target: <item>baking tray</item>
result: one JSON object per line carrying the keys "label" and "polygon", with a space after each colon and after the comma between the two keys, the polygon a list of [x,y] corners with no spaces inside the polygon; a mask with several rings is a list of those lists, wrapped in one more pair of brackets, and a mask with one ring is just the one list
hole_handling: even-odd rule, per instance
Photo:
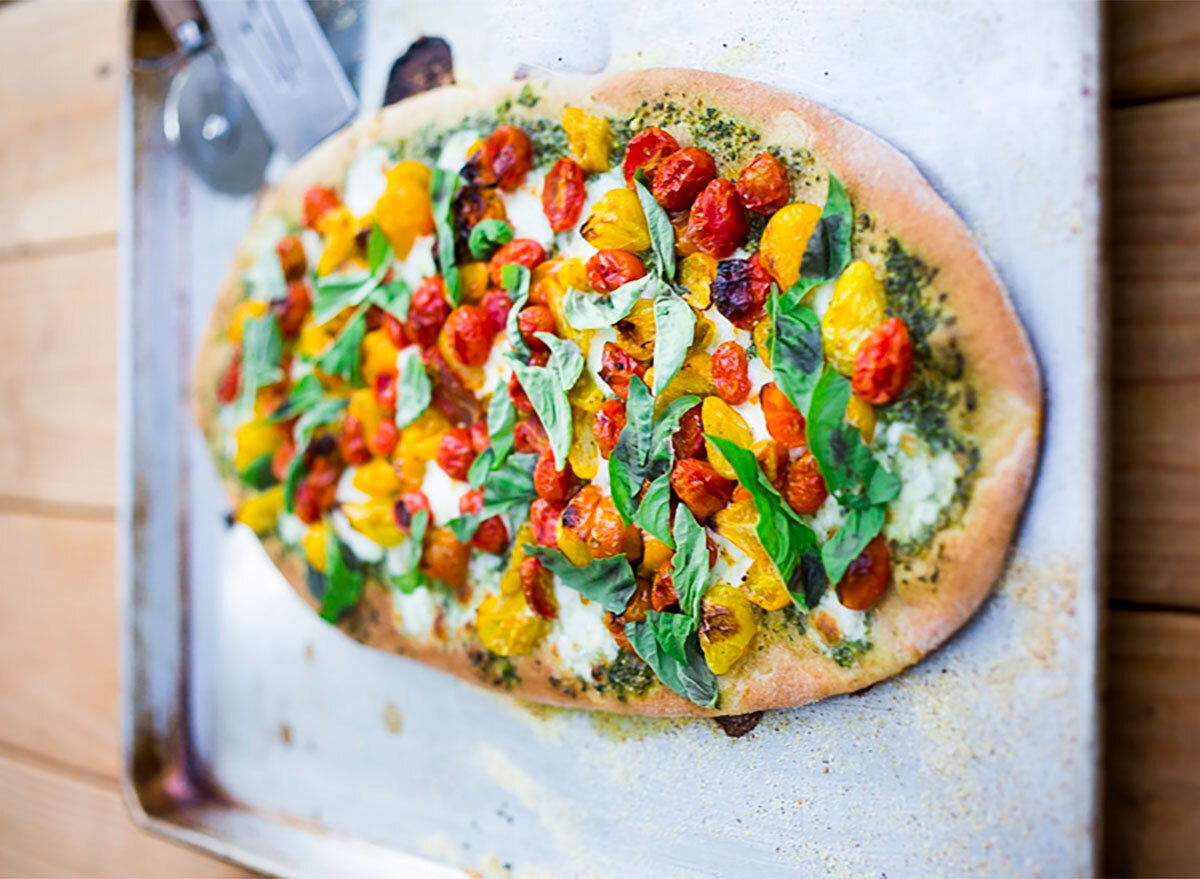
{"label": "baking tray", "polygon": [[587,73],[658,65],[699,67],[764,81],[825,103],[906,151],[974,230],[1011,291],[1040,358],[1046,384],[1046,430],[1039,474],[1006,575],[980,613],[939,652],[913,669],[864,693],[768,715],[748,736],[729,738],[714,722],[628,718],[534,707],[359,645],[319,621],[293,594],[247,532],[224,525],[226,504],[189,411],[188,383],[194,346],[230,254],[253,209],[253,199],[216,195],[189,175],[163,140],[160,123],[165,78],[131,74],[123,107],[120,579],[124,611],[122,705],[126,800],[139,825],[273,874],[526,877],[1013,874],[1090,875],[1096,862],[1098,559],[1103,511],[1103,349],[1105,304],[1101,252],[1100,14],[1095,4],[842,2],[801,7],[786,0],[697,5],[687,0],[614,0],[585,10],[554,2],[514,2],[489,8],[464,0],[367,6],[358,87],[366,108],[379,106],[389,65],[416,37],[437,34],[451,43],[459,81],[493,83],[535,68]]}

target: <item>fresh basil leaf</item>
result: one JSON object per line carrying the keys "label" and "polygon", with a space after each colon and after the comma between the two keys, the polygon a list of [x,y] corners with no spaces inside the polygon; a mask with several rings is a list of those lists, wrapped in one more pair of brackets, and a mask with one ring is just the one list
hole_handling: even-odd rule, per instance
{"label": "fresh basil leaf", "polygon": [[419,568],[423,547],[423,541],[427,529],[429,514],[428,510],[422,508],[412,518],[409,537],[389,554],[386,566],[387,579],[391,586],[406,594],[410,594],[425,583],[425,579]]}
{"label": "fresh basil leaf", "polygon": [[462,180],[457,173],[435,168],[431,180],[432,208],[438,247],[438,262],[451,304],[455,306],[460,305],[461,295],[461,286],[459,272],[456,265],[454,228],[452,213],[453,199]]}
{"label": "fresh basil leaf", "polygon": [[346,398],[324,397],[316,402],[301,415],[295,425],[293,431],[295,450],[289,462],[284,481],[284,507],[287,512],[293,512],[295,492],[302,474],[306,450],[316,428],[333,421],[347,405]]}
{"label": "fresh basil leaf", "polygon": [[243,326],[241,376],[242,389],[237,402],[237,411],[240,421],[249,418],[253,412],[258,389],[283,379],[284,375],[279,365],[282,355],[282,340],[275,317],[269,312],[261,317],[245,319]]}
{"label": "fresh basil leaf", "polygon": [[489,472],[504,464],[512,450],[514,445],[514,429],[516,421],[516,411],[504,381],[499,381],[492,392],[487,416],[490,444],[473,462],[468,473],[468,482],[473,489],[483,486]]}
{"label": "fresh basil leaf", "polygon": [[317,363],[326,374],[338,376],[355,385],[362,384],[361,369],[361,344],[366,331],[366,320],[365,309],[361,308],[350,319],[337,337],[320,357]]}
{"label": "fresh basil leaf", "polygon": [[573,428],[571,408],[566,392],[562,386],[569,372],[569,365],[561,364],[555,369],[527,365],[513,352],[507,352],[505,356],[547,433],[557,468],[564,470],[573,434]]}
{"label": "fresh basil leaf", "polygon": [[649,447],[650,454],[645,476],[650,479],[656,479],[664,472],[669,472],[674,455],[674,449],[671,441],[674,434],[678,431],[681,418],[688,411],[701,402],[700,397],[693,395],[687,395],[671,402],[655,420]]}
{"label": "fresh basil leaf", "polygon": [[535,545],[525,547],[527,554],[537,558],[561,580],[564,585],[578,592],[589,600],[599,603],[604,609],[616,614],[623,612],[636,587],[633,571],[624,554],[595,560],[582,567],[577,567],[558,550]]}
{"label": "fresh basil leaf", "polygon": [[634,176],[634,187],[645,217],[651,240],[656,263],[656,269],[659,276],[668,281],[673,281],[676,272],[675,253],[675,236],[674,229],[666,212],[657,201],[646,185],[646,177],[644,171],[638,169]]}
{"label": "fresh basil leaf", "polygon": [[408,284],[402,279],[395,279],[376,288],[370,297],[371,301],[400,321],[406,322],[411,302],[412,291]]}
{"label": "fresh basil leaf", "polygon": [[319,379],[313,373],[304,376],[290,388],[288,399],[269,417],[268,421],[277,422],[287,420],[310,409],[318,402],[325,397],[325,391]]}
{"label": "fresh basil leaf", "polygon": [[368,269],[371,275],[377,275],[384,266],[392,252],[387,239],[378,223],[373,221],[367,244],[367,251]]}
{"label": "fresh basil leaf", "polygon": [[328,622],[335,623],[345,611],[354,606],[361,596],[364,584],[364,578],[361,570],[352,569],[347,563],[343,553],[342,544],[331,527],[326,538],[326,570],[327,588],[322,601],[320,616]]}
{"label": "fresh basil leaf", "polygon": [[676,508],[673,532],[675,553],[672,559],[672,579],[683,613],[694,618],[698,616],[701,598],[707,586],[709,575],[708,553],[705,529],[699,525],[686,505],[681,504]]}
{"label": "fresh basil leaf", "polygon": [[297,449],[289,461],[285,474],[284,485],[284,510],[290,513],[294,511],[295,494],[302,476],[305,456],[303,448],[297,445]]}
{"label": "fresh basil leaf", "polygon": [[[674,542],[670,525],[670,472],[669,467],[656,478],[649,482],[634,517],[635,524],[661,541],[669,547],[674,547]],[[616,504],[616,483],[612,482],[612,495]]]}
{"label": "fresh basil leaf", "polygon": [[845,414],[851,393],[850,382],[827,364],[813,394],[806,427],[810,447],[830,490],[842,505],[852,510],[890,501],[899,492],[899,479],[880,475],[881,465],[863,441],[857,428],[846,421]]}
{"label": "fresh basil leaf", "polygon": [[649,622],[628,622],[625,627],[626,636],[636,652],[651,668],[662,683],[691,702],[706,707],[716,707],[718,699],[718,690],[715,676],[708,667],[699,646],[698,636],[688,636],[684,646],[685,661],[680,661],[663,650]]}
{"label": "fresh basil leaf", "polygon": [[331,320],[347,308],[359,307],[374,293],[387,269],[387,265],[379,267],[375,272],[356,272],[345,275],[335,275],[315,279],[314,286],[313,319],[315,325],[323,325]]}
{"label": "fresh basil leaf", "polygon": [[268,453],[261,456],[251,463],[240,476],[240,480],[245,484],[259,490],[263,490],[272,486],[277,482],[272,469],[273,455]]}
{"label": "fresh basil leaf", "polygon": [[508,294],[512,304],[507,317],[505,332],[510,343],[519,356],[522,362],[528,362],[532,353],[520,333],[518,318],[528,299],[530,283],[530,271],[525,267],[516,263],[505,264],[501,271],[502,286]]}
{"label": "fresh basil leaf", "polygon": [[800,277],[809,280],[827,281],[836,278],[849,263],[852,255],[853,211],[849,197],[839,179],[831,172],[829,176],[827,198],[820,218],[808,242],[801,264]]}
{"label": "fresh basil leaf", "polygon": [[535,336],[548,347],[550,353],[545,368],[555,376],[563,392],[569,392],[578,380],[583,370],[584,360],[580,347],[575,341],[560,338],[552,333],[536,332]]}
{"label": "fresh basil leaf", "polygon": [[697,621],[695,617],[683,614],[658,612],[652,610],[647,612],[647,620],[662,651],[668,656],[680,663],[687,663],[687,643],[689,638],[697,628]]}
{"label": "fresh basil leaf", "polygon": [[645,469],[651,450],[650,443],[653,431],[653,399],[643,380],[635,374],[630,378],[626,408],[626,423],[609,458],[610,491],[616,507],[626,524],[632,524],[636,515],[635,499],[642,486],[645,475]]}
{"label": "fresh basil leaf", "polygon": [[821,557],[829,582],[837,584],[850,564],[861,554],[871,540],[880,532],[885,520],[885,509],[881,506],[872,506],[865,509],[851,510],[848,514],[844,523],[821,548]]}
{"label": "fresh basil leaf", "polygon": [[807,415],[813,392],[821,375],[823,363],[823,352],[820,322],[815,312],[807,306],[797,306],[786,310],[778,299],[778,293],[773,287],[772,298],[775,302],[770,347],[774,377],[779,387],[801,413]]}
{"label": "fresh basil leaf", "polygon": [[648,274],[622,285],[608,294],[582,292],[572,288],[568,289],[564,301],[564,312],[569,325],[578,330],[608,328],[627,316],[639,299],[648,297],[658,282],[654,275]]}
{"label": "fresh basil leaf", "polygon": [[695,321],[695,314],[689,304],[667,284],[659,283],[654,299],[655,343],[653,354],[654,381],[653,393],[657,397],[665,390],[682,365],[693,340]]}
{"label": "fresh basil leaf", "polygon": [[477,260],[487,260],[497,248],[513,240],[514,234],[512,226],[504,220],[489,218],[477,223],[471,230],[468,241],[468,247],[473,257]]}
{"label": "fresh basil leaf", "polygon": [[415,346],[409,346],[402,350],[398,359],[397,398],[395,420],[397,427],[404,428],[411,424],[426,411],[432,398],[432,384],[426,371],[419,349]]}
{"label": "fresh basil leaf", "polygon": [[808,609],[804,594],[792,591],[793,576],[800,565],[821,565],[817,538],[813,531],[798,518],[761,470],[753,453],[724,438],[706,434],[734,469],[741,485],[750,492],[760,515],[755,532],[784,583],[788,585],[793,598],[802,608]]}
{"label": "fresh basil leaf", "polygon": [[512,455],[507,462],[489,473],[486,478],[483,507],[476,513],[463,514],[448,521],[447,525],[461,542],[467,542],[475,533],[482,521],[497,515],[506,515],[516,509],[529,504],[536,496],[532,475],[536,456],[529,454]]}

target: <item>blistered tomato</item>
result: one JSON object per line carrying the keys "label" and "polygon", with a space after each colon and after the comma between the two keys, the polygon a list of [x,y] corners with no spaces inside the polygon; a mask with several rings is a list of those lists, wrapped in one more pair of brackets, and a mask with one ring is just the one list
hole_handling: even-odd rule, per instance
{"label": "blistered tomato", "polygon": [[543,184],[542,201],[543,211],[553,231],[560,232],[571,228],[579,222],[584,201],[586,197],[585,174],[579,163],[571,159],[563,157],[558,159],[546,176]]}
{"label": "blistered tomato", "polygon": [[655,172],[651,189],[655,198],[664,209],[674,212],[688,208],[708,183],[716,177],[716,165],[710,154],[696,147],[685,147],[672,153],[662,160]]}
{"label": "blistered tomato", "polygon": [[748,372],[748,362],[744,348],[735,341],[730,340],[719,345],[713,352],[711,362],[711,376],[718,393],[724,402],[735,406],[745,402],[749,395],[751,388]]}
{"label": "blistered tomato", "polygon": [[[408,533],[411,529],[413,518],[423,509],[431,518],[432,514],[427,496],[422,491],[411,491],[403,494],[397,499],[393,507],[393,518],[399,528]],[[429,524],[433,524],[430,519]]]}
{"label": "blistered tomato", "polygon": [[716,273],[711,285],[712,303],[723,316],[737,327],[743,329],[752,329],[765,315],[765,305],[772,281],[771,276],[762,268],[757,259],[746,259],[725,259],[718,263]]}
{"label": "blistered tomato", "polygon": [[628,142],[623,162],[624,175],[627,184],[632,182],[636,170],[640,168],[644,170],[648,179],[653,180],[657,167],[665,158],[679,149],[678,141],[667,132],[660,128],[651,126],[634,135]]}
{"label": "blistered tomato", "polygon": [[867,610],[882,596],[891,578],[890,561],[890,553],[886,540],[882,535],[878,535],[870,542],[859,556],[850,564],[837,586],[837,592],[840,603],[847,608],[854,610]]}
{"label": "blistered tomato", "polygon": [[763,387],[761,393],[761,403],[767,429],[774,440],[787,448],[798,448],[807,445],[805,422],[805,418],[773,381]]}
{"label": "blistered tomato", "polygon": [[593,435],[603,456],[607,458],[613,450],[626,423],[626,405],[621,399],[603,401],[597,409],[592,426]]}
{"label": "blistered tomato", "polygon": [[913,346],[905,322],[898,318],[891,318],[874,328],[859,349],[854,362],[852,385],[855,394],[871,404],[882,405],[893,401],[903,392],[911,377],[913,368]]}
{"label": "blistered tomato", "polygon": [[327,213],[341,204],[340,199],[335,191],[328,187],[318,185],[308,188],[303,197],[302,221],[305,226],[311,229],[316,229],[317,222]]}
{"label": "blistered tomato", "polygon": [[602,361],[599,375],[618,397],[627,400],[630,378],[635,374],[643,378],[647,368],[645,364],[635,359],[627,352],[612,342],[606,342],[602,352]]}
{"label": "blistered tomato", "polygon": [[707,461],[696,459],[683,459],[676,462],[670,478],[671,486],[675,493],[694,515],[699,522],[703,522],[711,516],[728,505],[731,499],[735,482],[720,475]]}
{"label": "blistered tomato", "polygon": [[787,204],[790,193],[790,187],[787,171],[779,160],[768,153],[762,153],[745,166],[739,176],[736,186],[745,209],[764,215],[771,215]]}
{"label": "blistered tomato", "polygon": [[784,495],[794,511],[800,514],[813,514],[820,508],[828,496],[827,488],[814,456],[807,449],[802,455],[790,463],[787,468]]}
{"label": "blistered tomato", "polygon": [[438,528],[432,530],[425,542],[421,571],[433,579],[438,580],[452,587],[460,587],[466,583],[470,556],[470,547],[456,539],[452,531]]}
{"label": "blistered tomato", "polygon": [[542,498],[538,498],[533,501],[530,510],[530,522],[535,541],[540,545],[553,548],[557,548],[557,540],[556,533],[559,519],[565,509],[565,504],[551,502]]}
{"label": "blistered tomato", "polygon": [[530,609],[538,617],[549,620],[557,617],[557,606],[553,592],[553,577],[538,558],[528,557],[521,561],[519,570],[523,593]]}
{"label": "blistered tomato", "polygon": [[623,250],[608,249],[596,252],[587,262],[587,276],[589,285],[596,292],[609,293],[626,283],[645,276],[646,270],[640,258],[634,254]]}
{"label": "blistered tomato", "polygon": [[282,238],[276,245],[276,253],[279,258],[281,269],[286,280],[290,282],[303,278],[307,265],[307,259],[302,243],[298,237],[289,235]]}
{"label": "blistered tomato", "polygon": [[683,414],[680,419],[678,428],[672,438],[673,448],[676,459],[693,458],[706,458],[706,448],[705,444],[701,402],[697,404]]}
{"label": "blistered tomato", "polygon": [[478,150],[470,157],[462,170],[462,175],[468,182],[478,186],[497,186],[503,190],[511,192],[520,186],[533,163],[533,152],[531,140],[521,129],[511,125],[502,125],[485,139]]}
{"label": "blistered tomato", "polygon": [[493,283],[497,286],[502,286],[502,271],[504,266],[508,264],[515,264],[522,265],[530,271],[546,259],[545,251],[541,244],[532,239],[520,238],[511,241],[499,248],[493,255],[489,263],[489,274]]}
{"label": "blistered tomato", "polygon": [[717,259],[723,259],[731,255],[743,243],[749,230],[748,220],[734,184],[728,180],[719,178],[710,181],[692,203],[687,230],[687,237],[697,249]]}
{"label": "blistered tomato", "polygon": [[450,307],[445,297],[445,284],[439,276],[430,276],[423,279],[413,292],[408,315],[405,325],[405,334],[408,340],[423,347],[433,345],[450,312]]}
{"label": "blistered tomato", "polygon": [[465,481],[476,454],[471,444],[468,429],[457,427],[449,430],[444,434],[439,442],[437,454],[437,463],[442,470],[453,479]]}
{"label": "blistered tomato", "polygon": [[541,452],[534,469],[534,488],[539,496],[549,501],[556,503],[566,501],[569,496],[574,485],[574,476],[569,463],[561,471],[557,468],[553,454],[547,449]]}
{"label": "blistered tomato", "polygon": [[494,335],[490,321],[485,310],[481,306],[463,305],[453,310],[445,321],[444,329],[450,348],[461,363],[468,366],[481,366],[488,360]]}

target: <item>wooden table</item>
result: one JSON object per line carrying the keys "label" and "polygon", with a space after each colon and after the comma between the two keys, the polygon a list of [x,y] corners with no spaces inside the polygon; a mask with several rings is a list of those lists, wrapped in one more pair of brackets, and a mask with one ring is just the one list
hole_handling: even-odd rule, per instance
{"label": "wooden table", "polygon": [[[122,69],[122,5],[116,0],[86,3],[58,1],[0,7],[0,351],[0,675],[0,874],[237,875],[237,869],[138,832],[125,816],[118,789],[117,614],[114,590],[115,378],[116,360],[117,117]],[[1105,858],[1109,874],[1200,874],[1200,433],[1200,3],[1110,6],[1112,301],[1112,496],[1108,662]]]}

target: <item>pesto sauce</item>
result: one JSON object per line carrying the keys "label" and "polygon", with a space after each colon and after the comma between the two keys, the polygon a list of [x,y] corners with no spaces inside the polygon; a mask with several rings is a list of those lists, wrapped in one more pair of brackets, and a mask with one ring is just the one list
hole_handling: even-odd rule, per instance
{"label": "pesto sauce", "polygon": [[656,678],[649,665],[634,653],[622,648],[615,659],[605,667],[605,682],[594,685],[598,692],[611,692],[623,701],[632,696],[642,696],[656,682]]}
{"label": "pesto sauce", "polygon": [[839,666],[846,668],[854,666],[860,658],[870,651],[873,645],[869,640],[844,640],[831,650],[830,655]]}
{"label": "pesto sauce", "polygon": [[520,678],[513,663],[509,658],[495,654],[485,648],[473,648],[468,653],[468,658],[484,680],[494,686],[508,690],[512,689],[520,682]]}

